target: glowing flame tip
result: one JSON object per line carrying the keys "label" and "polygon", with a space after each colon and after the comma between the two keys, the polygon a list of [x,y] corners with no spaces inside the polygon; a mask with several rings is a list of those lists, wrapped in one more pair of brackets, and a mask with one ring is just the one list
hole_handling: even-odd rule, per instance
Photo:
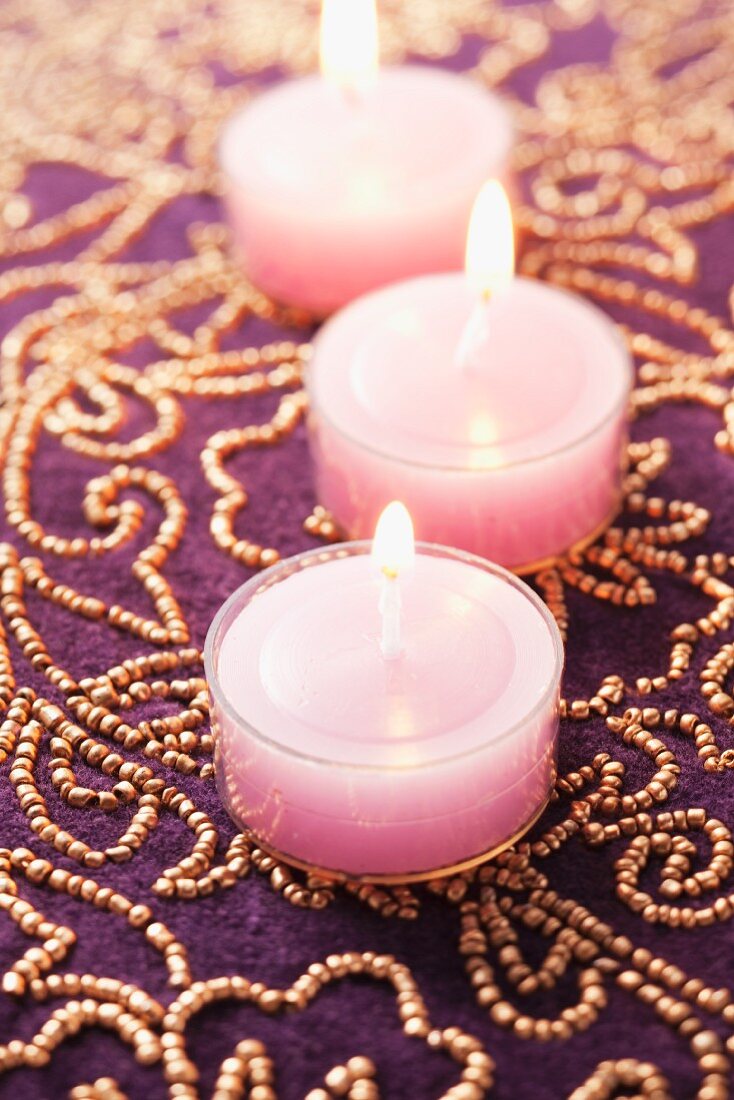
{"label": "glowing flame tip", "polygon": [[354,91],[362,88],[370,82],[377,72],[379,63],[379,45],[376,0],[322,0],[320,35],[320,65],[323,76],[344,90]]}
{"label": "glowing flame tip", "polygon": [[488,297],[508,284],[514,275],[515,253],[512,213],[508,197],[501,183],[494,179],[486,182],[481,188],[473,206],[467,238],[465,268],[471,286],[481,296]]}
{"label": "glowing flame tip", "polygon": [[415,545],[412,519],[405,505],[398,501],[392,501],[383,511],[376,526],[371,555],[374,566],[387,577],[394,578],[407,571],[413,566],[415,558]]}

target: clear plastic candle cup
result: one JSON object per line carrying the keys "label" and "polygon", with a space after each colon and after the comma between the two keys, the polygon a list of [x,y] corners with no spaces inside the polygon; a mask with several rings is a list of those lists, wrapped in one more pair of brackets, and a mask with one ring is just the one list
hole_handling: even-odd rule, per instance
{"label": "clear plastic candle cup", "polygon": [[262,846],[295,865],[341,877],[374,881],[423,878],[480,861],[516,840],[543,811],[554,783],[563,648],[555,621],[535,593],[513,575],[485,561],[459,551],[419,543],[406,549],[404,513],[393,507],[375,541],[344,544],[291,557],[249,581],[224,604],[208,632],[205,661],[211,699],[217,781],[223,800],[236,822],[253,830]]}
{"label": "clear plastic candle cup", "polygon": [[318,501],[330,511],[347,538],[366,538],[387,501],[398,495],[410,508],[418,539],[460,547],[518,571],[536,569],[572,547],[593,540],[618,509],[626,457],[628,404],[633,375],[630,357],[613,323],[598,309],[576,295],[533,280],[513,277],[512,221],[507,200],[498,184],[481,191],[469,235],[466,271],[406,280],[361,298],[334,316],[317,335],[307,374],[310,435]]}
{"label": "clear plastic candle cup", "polygon": [[219,152],[228,213],[237,249],[249,278],[271,298],[322,316],[371,289],[406,277],[461,267],[466,222],[478,187],[488,175],[510,179],[509,161],[513,140],[512,120],[501,101],[474,81],[442,70],[413,65],[379,68],[375,0],[326,0],[322,20],[321,74],[285,82],[263,93],[230,119],[223,130]]}

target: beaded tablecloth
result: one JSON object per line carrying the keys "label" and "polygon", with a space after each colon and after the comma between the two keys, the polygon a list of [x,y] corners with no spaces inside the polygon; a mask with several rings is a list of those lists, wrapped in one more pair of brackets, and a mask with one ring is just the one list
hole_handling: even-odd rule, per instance
{"label": "beaded tablecloth", "polygon": [[220,122],[264,82],[314,65],[317,5],[297,0],[5,0],[0,10],[0,313],[3,332],[0,425],[5,515],[0,561],[0,845],[0,1097],[187,1098],[479,1100],[602,1100],[631,1094],[653,1100],[723,1100],[730,1095],[734,1024],[733,764],[734,468],[734,334],[728,297],[733,279],[734,7],[695,0],[561,0],[501,6],[491,0],[382,0],[383,54],[451,65],[500,90],[516,112],[522,271],[589,295],[621,324],[639,365],[625,512],[595,546],[534,578],[569,638],[557,798],[527,842],[476,873],[420,888],[335,889],[276,864],[228,822],[215,793],[200,650],[215,608],[255,568],[336,534],[312,495],[299,382],[310,334],[306,318],[280,313],[248,285],[229,260],[213,152]]}

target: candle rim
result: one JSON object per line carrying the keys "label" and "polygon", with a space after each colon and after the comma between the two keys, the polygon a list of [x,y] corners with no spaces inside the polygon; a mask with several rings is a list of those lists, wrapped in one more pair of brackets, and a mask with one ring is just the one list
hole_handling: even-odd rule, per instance
{"label": "candle rim", "polygon": [[[416,558],[422,554],[440,558],[445,557],[480,569],[511,585],[536,609],[548,630],[553,652],[553,669],[546,688],[530,709],[500,735],[457,753],[424,762],[378,764],[343,762],[285,746],[254,725],[232,705],[224,693],[219,677],[217,664],[222,642],[230,625],[229,616],[235,609],[239,610],[243,597],[252,597],[264,583],[266,588],[278,582],[275,577],[288,566],[289,570],[282,581],[309,565],[308,558],[313,559],[313,566],[353,556],[370,556],[372,540],[357,540],[335,544],[323,549],[308,549],[278,562],[250,578],[231,593],[217,612],[208,629],[203,652],[205,675],[210,694],[216,697],[216,704],[239,726],[244,726],[250,735],[286,757],[295,758],[314,767],[327,767],[347,772],[362,771],[390,774],[396,771],[423,771],[481,753],[489,744],[498,745],[535,718],[546,707],[559,687],[565,664],[565,646],[556,621],[546,603],[526,582],[509,570],[476,554],[434,543],[415,541]],[[210,716],[214,709],[214,697],[210,701]]]}
{"label": "candle rim", "polygon": [[[495,89],[486,88],[461,72],[454,72],[420,60],[411,60],[410,62],[394,64],[381,64],[375,80],[375,85],[406,73],[426,75],[440,78],[453,85],[467,86],[474,97],[490,103],[497,116],[492,126],[495,136],[503,128],[503,145],[498,155],[492,158],[499,164],[508,160],[516,139],[517,130],[509,102]],[[216,162],[222,175],[236,188],[247,188],[251,178],[246,172],[237,171],[231,156],[227,154],[228,135],[238,121],[268,96],[282,94],[298,86],[319,86],[327,83],[317,70],[281,79],[258,91],[230,113],[221,124],[214,147]],[[419,180],[414,181],[415,201],[427,206],[435,204],[437,195],[441,197],[446,186],[451,184],[452,172],[437,176],[433,174],[424,178],[422,188]],[[390,217],[401,217],[402,206],[390,212]],[[332,89],[335,99],[343,98],[336,87]],[[486,156],[480,156],[481,147],[478,151],[478,158],[486,162]],[[305,217],[308,211],[300,210],[299,217]],[[314,215],[315,220],[321,221],[320,215]]]}
{"label": "candle rim", "polygon": [[[370,298],[375,298],[407,283],[421,283],[449,276],[465,279],[464,272],[458,271],[430,273],[375,289],[350,303],[334,314],[321,326],[312,343],[312,354],[305,367],[305,384],[312,412],[323,419],[336,433],[353,445],[375,456],[414,468],[450,473],[474,474],[486,476],[494,472],[529,466],[570,452],[586,443],[607,425],[613,422],[628,406],[636,378],[633,357],[616,323],[597,305],[571,290],[542,280],[516,274],[512,281],[542,286],[571,300],[587,310],[598,319],[602,319],[608,327],[609,334],[618,345],[628,382],[616,403],[588,428],[561,446],[526,457],[474,466],[459,462],[430,462],[404,456],[364,441],[344,428],[324,411],[313,382],[313,366],[318,353],[318,346],[330,328],[340,317]],[[451,445],[467,455],[492,455],[502,448],[500,443],[487,446],[468,443],[464,446],[459,443]]]}

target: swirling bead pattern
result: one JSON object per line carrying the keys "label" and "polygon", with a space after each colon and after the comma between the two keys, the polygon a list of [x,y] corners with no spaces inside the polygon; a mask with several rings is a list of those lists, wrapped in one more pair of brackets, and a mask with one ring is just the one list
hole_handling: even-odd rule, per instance
{"label": "swirling bead pattern", "polygon": [[[516,115],[520,270],[599,301],[617,320],[639,368],[629,413],[634,425],[620,515],[591,547],[562,556],[533,579],[569,642],[568,689],[562,703],[564,764],[548,812],[529,838],[477,870],[414,887],[333,883],[288,867],[226,822],[212,790],[214,742],[201,663],[203,629],[216,607],[201,607],[199,573],[179,569],[180,553],[197,540],[230,585],[279,559],[288,457],[301,444],[312,321],[269,301],[242,276],[217,213],[216,137],[224,118],[274,73],[305,72],[315,64],[317,4],[291,0],[132,0],[91,5],[71,0],[8,0],[0,12],[3,160],[0,169],[0,309],[8,320],[0,348],[0,444],[5,532],[0,548],[0,903],[4,958],[1,1009],[15,1007],[13,1027],[0,1035],[0,1093],[63,1062],[63,1046],[91,1029],[105,1029],[116,1043],[115,1065],[76,1073],[64,1090],[71,1100],[137,1100],[141,1097],[277,1100],[297,1071],[307,1100],[387,1098],[388,1058],[355,1050],[301,1070],[282,1043],[254,1035],[267,1016],[273,1026],[328,1000],[327,988],[369,982],[389,992],[384,1018],[451,1083],[431,1089],[444,1100],[517,1096],[508,1059],[542,1065],[545,1043],[569,1052],[554,1098],[608,1100],[628,1094],[656,1100],[728,1100],[734,1052],[734,994],[680,967],[674,932],[685,935],[693,967],[702,941],[717,945],[734,915],[734,843],[725,795],[734,765],[734,550],[718,543],[717,509],[689,498],[684,417],[707,424],[712,470],[734,455],[734,287],[711,309],[699,304],[708,258],[700,251],[734,206],[730,161],[734,130],[734,11],[707,0],[529,0],[381,0],[383,56],[453,63],[506,98]],[[360,913],[360,951],[339,946],[277,983],[254,973],[220,973],[180,918],[214,896],[233,920],[251,905],[308,923]],[[466,1006],[478,1026],[464,1031],[430,993],[431,973],[380,947],[387,938],[410,949],[438,907],[454,923],[455,942],[441,945],[443,968],[463,967]],[[692,1068],[682,1086],[654,1045],[604,1049],[620,1001],[663,1028]],[[605,606],[609,663],[590,680],[575,644],[590,608]],[[197,1038],[214,1006],[227,1007],[229,1050],[207,1083]],[[606,895],[587,905],[562,892],[568,859],[606,866]],[[533,78],[539,64],[568,52],[592,24],[614,43],[607,62],[572,62]],[[339,539],[336,519],[310,499],[290,518],[294,541]],[[36,199],[31,175],[42,168],[77,173],[78,189],[63,208]],[[103,948],[125,941],[145,960],[142,981],[116,976]],[[54,509],[57,478],[84,469],[78,509]],[[89,955],[84,915],[97,912],[109,939]],[[639,622],[640,653],[620,651],[622,624]],[[601,1037],[584,1069],[575,1054],[584,1031]],[[177,232],[170,259],[157,244],[161,223]],[[688,608],[684,622],[664,618],[674,595]],[[184,203],[194,203],[200,217],[176,231]],[[706,797],[692,802],[686,786],[692,777]],[[344,1028],[357,1026],[344,993]]]}

